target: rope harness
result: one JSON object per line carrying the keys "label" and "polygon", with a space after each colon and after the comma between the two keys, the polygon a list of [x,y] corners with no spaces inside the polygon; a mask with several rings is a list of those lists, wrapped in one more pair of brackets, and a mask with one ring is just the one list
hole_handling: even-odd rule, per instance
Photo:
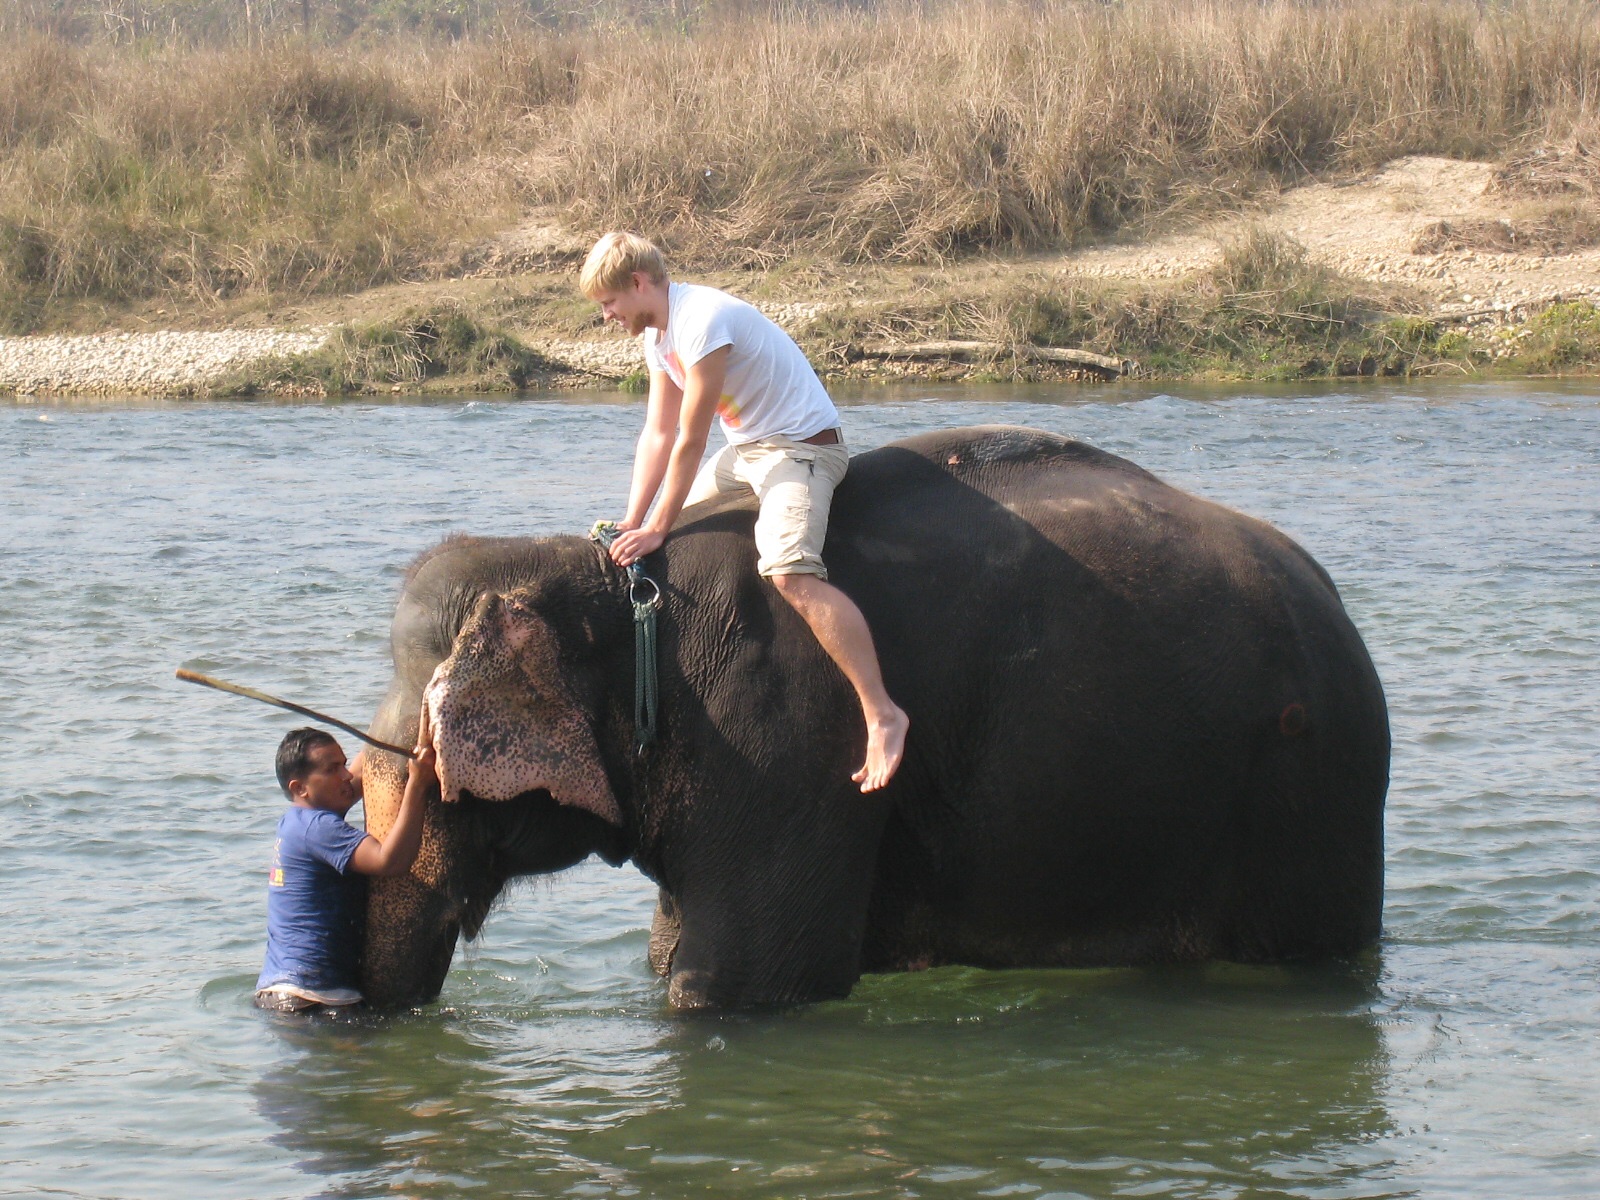
{"label": "rope harness", "polygon": [[[633,611],[636,656],[634,713],[636,753],[643,754],[656,738],[659,695],[657,677],[657,615],[663,601],[659,585],[645,573],[638,561],[625,568],[629,579],[629,598]],[[613,521],[597,521],[589,532],[589,539],[607,552],[620,532]]]}

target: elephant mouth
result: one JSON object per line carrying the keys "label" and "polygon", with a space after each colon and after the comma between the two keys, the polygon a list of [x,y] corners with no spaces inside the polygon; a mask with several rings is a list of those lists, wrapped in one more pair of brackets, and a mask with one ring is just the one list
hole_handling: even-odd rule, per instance
{"label": "elephant mouth", "polygon": [[457,792],[458,802],[468,806],[479,805],[497,809],[529,804],[554,803],[565,803],[546,786],[535,786],[518,792],[508,797],[481,795],[465,785]]}
{"label": "elephant mouth", "polygon": [[551,814],[560,810],[562,801],[547,789],[540,787],[521,792],[509,800],[486,799],[464,789],[461,795],[462,813],[470,815],[481,852],[502,854],[513,852],[536,836]]}
{"label": "elephant mouth", "polygon": [[620,830],[591,813],[567,803],[544,787],[520,792],[511,801],[485,801],[466,792],[469,807],[460,812],[470,827],[471,853],[477,866],[469,877],[459,880],[463,902],[463,929],[471,928],[476,908],[472,898],[496,891],[507,878],[544,874],[567,869],[594,853],[616,866],[631,854],[631,844]]}

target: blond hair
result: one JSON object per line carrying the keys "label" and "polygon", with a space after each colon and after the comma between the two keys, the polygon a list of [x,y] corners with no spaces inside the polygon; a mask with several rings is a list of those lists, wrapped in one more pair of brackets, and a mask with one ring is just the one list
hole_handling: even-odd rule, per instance
{"label": "blond hair", "polygon": [[620,291],[630,286],[634,273],[644,274],[653,284],[661,284],[668,278],[662,253],[651,241],[630,233],[615,231],[602,236],[590,252],[580,272],[579,285],[581,292],[592,300],[601,291]]}

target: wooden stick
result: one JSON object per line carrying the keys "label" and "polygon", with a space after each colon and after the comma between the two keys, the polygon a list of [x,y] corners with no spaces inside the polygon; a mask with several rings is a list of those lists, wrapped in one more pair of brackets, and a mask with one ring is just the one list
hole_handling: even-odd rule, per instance
{"label": "wooden stick", "polygon": [[305,716],[313,720],[336,727],[349,733],[368,744],[409,759],[413,757],[411,750],[380,740],[349,724],[306,707],[289,702],[252,688],[227,682],[199,673],[180,668],[175,673],[178,679],[251,699]]}
{"label": "wooden stick", "polygon": [[985,341],[959,341],[953,340],[909,344],[887,343],[867,343],[860,348],[864,356],[874,358],[905,358],[916,359],[985,356],[997,356],[1010,352],[1018,358],[1070,363],[1113,376],[1131,374],[1137,367],[1132,361],[1072,348],[1045,347],[1024,343],[1015,344]]}

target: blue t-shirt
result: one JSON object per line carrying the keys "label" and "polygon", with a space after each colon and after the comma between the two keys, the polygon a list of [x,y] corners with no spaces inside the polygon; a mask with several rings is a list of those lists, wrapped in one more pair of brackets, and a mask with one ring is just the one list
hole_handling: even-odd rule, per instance
{"label": "blue t-shirt", "polygon": [[355,987],[364,913],[365,877],[346,871],[355,850],[367,835],[331,812],[290,804],[280,819],[268,889],[268,939],[264,966],[257,983],[257,990],[284,982],[313,990]]}

